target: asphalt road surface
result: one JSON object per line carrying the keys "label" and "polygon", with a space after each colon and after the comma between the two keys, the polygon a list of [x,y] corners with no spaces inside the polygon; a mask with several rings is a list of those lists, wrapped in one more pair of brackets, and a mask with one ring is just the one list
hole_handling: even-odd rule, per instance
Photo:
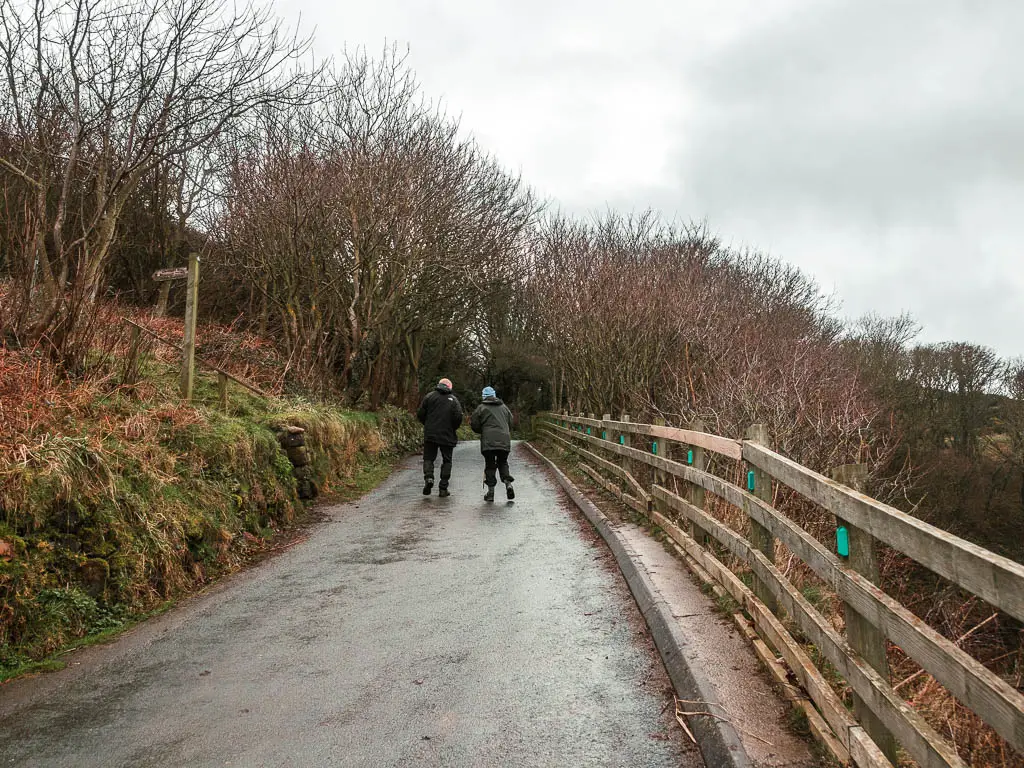
{"label": "asphalt road surface", "polygon": [[451,498],[422,497],[419,456],[410,459],[377,490],[355,503],[332,507],[303,541],[108,646],[75,653],[66,671],[16,681],[0,688],[0,766],[533,766],[701,766],[700,755],[672,723],[668,682],[634,604],[607,552],[524,448],[517,447],[511,459],[517,494],[515,503],[482,501],[482,459],[474,442],[457,448]]}

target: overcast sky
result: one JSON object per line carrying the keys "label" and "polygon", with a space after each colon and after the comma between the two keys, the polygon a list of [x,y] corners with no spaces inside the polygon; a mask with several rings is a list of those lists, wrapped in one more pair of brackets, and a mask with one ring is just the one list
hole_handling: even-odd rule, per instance
{"label": "overcast sky", "polygon": [[278,13],[315,31],[317,51],[324,56],[360,44],[375,52],[388,41],[410,46],[410,62],[428,95],[442,100],[479,142],[554,204],[571,213],[656,208],[672,219],[703,220],[728,243],[769,252],[802,268],[841,299],[844,315],[912,313],[924,327],[921,341],[965,340],[992,346],[1005,355],[1024,355],[1024,2],[1020,0],[637,0],[605,3],[600,0],[373,0],[363,3],[322,0],[277,0]]}

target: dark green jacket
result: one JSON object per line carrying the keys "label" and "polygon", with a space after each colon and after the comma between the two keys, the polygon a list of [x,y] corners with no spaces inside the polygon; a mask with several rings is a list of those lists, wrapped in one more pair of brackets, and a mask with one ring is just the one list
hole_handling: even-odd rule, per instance
{"label": "dark green jacket", "polygon": [[511,451],[511,434],[513,419],[510,409],[499,398],[489,398],[481,403],[471,416],[471,427],[474,432],[481,435],[481,452],[492,450]]}

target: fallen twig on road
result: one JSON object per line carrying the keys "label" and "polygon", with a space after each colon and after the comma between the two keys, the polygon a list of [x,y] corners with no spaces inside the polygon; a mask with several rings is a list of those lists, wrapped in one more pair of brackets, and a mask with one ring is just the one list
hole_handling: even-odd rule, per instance
{"label": "fallen twig on road", "polygon": [[697,740],[695,738],[693,734],[686,724],[682,717],[677,713],[676,715],[676,719],[687,735],[694,744],[697,744]]}

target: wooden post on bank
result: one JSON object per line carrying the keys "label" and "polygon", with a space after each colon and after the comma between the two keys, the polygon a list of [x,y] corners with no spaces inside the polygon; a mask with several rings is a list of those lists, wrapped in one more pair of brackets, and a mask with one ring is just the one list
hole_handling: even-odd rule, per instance
{"label": "wooden post on bank", "polygon": [[[882,632],[853,608],[849,603],[843,603],[847,638],[851,646],[885,681],[889,681],[886,638]],[[879,584],[880,578],[875,539],[865,531],[836,516],[837,537],[841,528],[846,532],[845,548],[846,554],[839,552],[840,559],[849,567],[875,584]],[[897,765],[897,744],[892,734],[857,694],[853,693],[853,707],[855,716],[864,727],[868,734],[892,763]],[[867,464],[849,464],[834,468],[831,472],[832,479],[863,494],[866,485],[868,469]]]}
{"label": "wooden post on bank", "polygon": [[122,383],[133,388],[138,381],[141,365],[140,357],[142,349],[142,332],[138,327],[132,326],[130,346],[125,371],[122,379]]}
{"label": "wooden post on bank", "polygon": [[194,380],[195,336],[196,331],[200,256],[194,252],[189,255],[188,275],[187,279],[182,364],[180,378],[181,395],[185,401],[190,401],[193,393]]}
{"label": "wooden post on bank", "polygon": [[224,411],[228,410],[228,376],[222,372],[218,372],[218,391],[220,407]]}
{"label": "wooden post on bank", "polygon": [[[772,495],[771,476],[752,464],[747,464],[746,486],[749,491],[759,498],[771,504],[773,500]],[[751,532],[750,542],[768,558],[769,562],[775,563],[775,539],[771,532],[757,521],[749,517]],[[772,613],[778,615],[778,605],[774,593],[755,575],[753,581],[753,590],[757,596],[769,609]],[[745,439],[769,448],[770,438],[768,428],[763,424],[754,424],[747,431]]]}

